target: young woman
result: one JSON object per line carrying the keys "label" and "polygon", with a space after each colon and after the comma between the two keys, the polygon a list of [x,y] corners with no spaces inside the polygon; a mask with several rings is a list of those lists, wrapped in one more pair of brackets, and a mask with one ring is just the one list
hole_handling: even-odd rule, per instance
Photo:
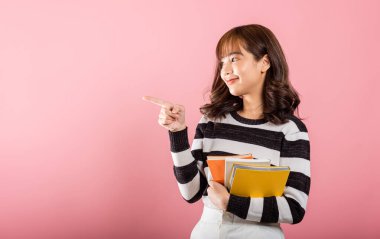
{"label": "young woman", "polygon": [[[143,99],[162,106],[158,121],[160,125],[169,130],[172,157],[174,162],[174,172],[182,197],[191,204],[202,198],[204,205],[203,214],[191,233],[191,239],[236,238],[285,238],[279,223],[297,224],[304,218],[310,187],[310,145],[306,126],[294,113],[300,103],[299,96],[288,80],[288,66],[280,45],[274,34],[264,26],[254,24],[236,27],[225,33],[216,46],[217,64],[209,103],[200,108],[202,116],[197,126],[194,139],[190,148],[185,120],[185,110],[184,106],[147,96]],[[250,198],[230,194],[223,185],[208,179],[210,175],[206,160],[207,155],[233,155],[251,153],[258,158],[269,158],[272,165],[289,166],[291,170],[283,196],[278,197]]]}

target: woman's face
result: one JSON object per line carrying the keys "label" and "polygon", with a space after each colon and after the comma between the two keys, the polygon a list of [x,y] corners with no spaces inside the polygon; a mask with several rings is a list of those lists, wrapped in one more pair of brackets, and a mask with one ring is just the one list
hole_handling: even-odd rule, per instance
{"label": "woman's face", "polygon": [[263,84],[265,77],[265,73],[269,66],[269,62],[267,56],[265,56],[257,62],[254,58],[254,55],[251,53],[246,51],[243,47],[239,46],[238,50],[230,52],[228,55],[221,59],[222,67],[220,73],[221,77],[226,84],[229,89],[230,93],[235,96],[240,96],[248,94],[256,94],[262,91]]}

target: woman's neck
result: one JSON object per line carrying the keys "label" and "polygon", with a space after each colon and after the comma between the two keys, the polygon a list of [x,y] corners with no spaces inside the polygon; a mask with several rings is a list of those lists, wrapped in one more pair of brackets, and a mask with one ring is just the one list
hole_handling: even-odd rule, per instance
{"label": "woman's neck", "polygon": [[238,110],[239,115],[245,118],[252,119],[261,119],[264,117],[263,112],[263,101],[260,97],[244,96],[242,97],[243,101],[243,109],[239,111]]}

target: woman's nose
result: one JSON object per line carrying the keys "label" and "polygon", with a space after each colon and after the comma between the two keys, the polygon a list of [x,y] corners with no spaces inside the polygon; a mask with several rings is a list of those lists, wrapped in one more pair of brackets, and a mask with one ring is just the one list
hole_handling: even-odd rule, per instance
{"label": "woman's nose", "polygon": [[223,76],[225,77],[226,76],[230,74],[232,74],[232,68],[231,66],[228,62],[224,64],[221,71]]}

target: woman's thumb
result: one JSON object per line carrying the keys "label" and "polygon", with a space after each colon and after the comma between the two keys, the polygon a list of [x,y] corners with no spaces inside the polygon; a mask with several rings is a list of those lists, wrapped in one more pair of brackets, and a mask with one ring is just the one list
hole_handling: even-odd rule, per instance
{"label": "woman's thumb", "polygon": [[172,108],[172,113],[176,114],[177,113],[181,110],[180,109],[178,105],[174,105],[173,110]]}
{"label": "woman's thumb", "polygon": [[209,181],[208,183],[211,188],[214,188],[214,184],[215,186],[214,181]]}

